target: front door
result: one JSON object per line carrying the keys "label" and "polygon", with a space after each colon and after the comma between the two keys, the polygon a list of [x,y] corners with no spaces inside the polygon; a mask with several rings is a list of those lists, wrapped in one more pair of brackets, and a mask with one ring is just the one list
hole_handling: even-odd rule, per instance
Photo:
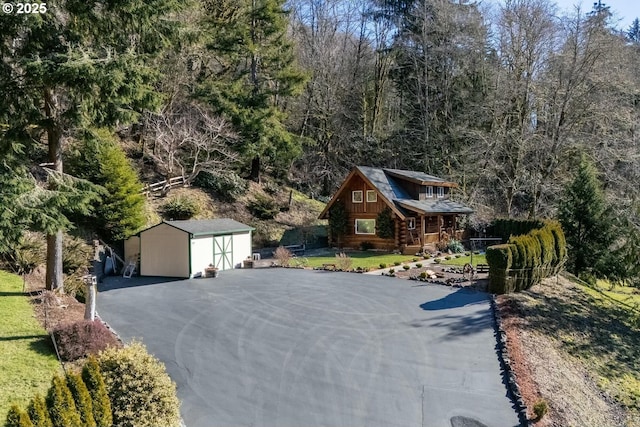
{"label": "front door", "polygon": [[224,235],[220,236],[214,236],[213,248],[214,250],[213,256],[215,268],[216,267],[221,270],[232,269],[233,267],[233,257],[232,259],[233,248],[232,235]]}

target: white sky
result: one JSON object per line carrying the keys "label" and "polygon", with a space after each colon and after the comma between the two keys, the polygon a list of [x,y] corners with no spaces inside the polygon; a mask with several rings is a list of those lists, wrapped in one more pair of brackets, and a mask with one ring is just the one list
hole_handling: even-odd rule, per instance
{"label": "white sky", "polygon": [[[616,26],[621,29],[625,30],[628,29],[631,23],[636,17],[640,18],[640,0],[601,0],[605,5],[610,7],[610,10],[613,14],[615,20],[620,19],[620,22]],[[572,11],[574,5],[579,4],[583,12],[591,11],[593,7],[593,3],[599,0],[555,0],[556,3],[561,10],[565,10]]]}

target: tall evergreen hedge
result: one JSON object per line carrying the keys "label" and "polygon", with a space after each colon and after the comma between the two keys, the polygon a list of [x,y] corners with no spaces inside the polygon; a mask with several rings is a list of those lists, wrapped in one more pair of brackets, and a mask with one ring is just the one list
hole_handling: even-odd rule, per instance
{"label": "tall evergreen hedge", "polygon": [[28,415],[27,412],[17,405],[13,404],[10,408],[5,421],[5,427],[35,427]]}
{"label": "tall evergreen hedge", "polygon": [[87,388],[92,400],[93,417],[97,427],[109,427],[113,424],[112,415],[112,409],[105,383],[99,367],[98,361],[95,356],[91,355],[87,359],[82,370],[82,378]]}
{"label": "tall evergreen hedge", "polygon": [[53,424],[49,415],[44,397],[40,394],[36,394],[27,407],[27,411],[32,422],[35,427],[53,427]]}
{"label": "tall evergreen hedge", "polygon": [[68,373],[66,376],[66,380],[81,418],[82,424],[85,427],[96,427],[96,423],[93,416],[93,410],[91,397],[87,388],[80,375],[75,373]]}
{"label": "tall evergreen hedge", "polygon": [[46,401],[50,416],[54,427],[61,427],[78,426],[82,425],[80,415],[76,407],[71,393],[67,385],[65,378],[56,375],[52,380],[52,384],[47,395]]}
{"label": "tall evergreen hedge", "polygon": [[[494,232],[501,236],[509,236],[507,244],[491,246],[487,250],[487,261],[490,268],[489,275],[490,283],[489,288],[491,293],[507,293],[525,290],[538,283],[543,279],[559,272],[565,262],[567,253],[565,239],[560,224],[556,221],[523,221],[502,219],[496,221],[493,228]],[[525,231],[525,234],[515,234]]]}

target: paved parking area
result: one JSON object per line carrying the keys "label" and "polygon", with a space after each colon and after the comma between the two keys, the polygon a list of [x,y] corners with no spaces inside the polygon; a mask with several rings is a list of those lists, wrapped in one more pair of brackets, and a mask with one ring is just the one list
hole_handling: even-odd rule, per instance
{"label": "paved parking area", "polygon": [[346,273],[285,269],[224,270],[218,278],[167,282],[149,278],[128,279],[108,278],[100,287],[97,312],[127,341],[140,337],[151,353],[163,361],[178,387],[182,414],[187,427],[233,426],[293,427],[316,426],[415,426],[438,427],[464,426],[513,427],[519,422],[507,394],[495,349],[496,344],[487,295],[479,292],[384,277]]}

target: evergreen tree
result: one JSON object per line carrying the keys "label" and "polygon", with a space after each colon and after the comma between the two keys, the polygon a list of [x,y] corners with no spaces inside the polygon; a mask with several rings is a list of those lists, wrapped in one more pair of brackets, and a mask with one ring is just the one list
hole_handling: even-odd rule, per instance
{"label": "evergreen tree", "polygon": [[203,77],[199,92],[201,97],[220,113],[227,115],[242,137],[241,151],[249,164],[251,179],[258,181],[263,162],[286,170],[301,151],[299,138],[289,132],[284,125],[285,116],[281,107],[285,100],[299,91],[305,79],[304,75],[296,68],[292,44],[287,38],[287,13],[284,8],[285,0],[207,0],[204,6],[204,23],[207,33],[207,48],[215,58],[214,64]]}
{"label": "evergreen tree", "polygon": [[[109,126],[133,121],[144,108],[153,108],[158,105],[159,97],[152,84],[157,77],[152,59],[175,35],[175,25],[168,15],[184,3],[173,0],[102,0],[90,2],[72,0],[47,2],[48,9],[45,13],[3,14],[0,32],[0,120],[4,130],[0,135],[0,151],[27,154],[32,146],[46,139],[48,167],[59,175],[63,173],[63,142],[79,130],[92,126]],[[60,226],[47,234],[48,249],[46,286],[50,289],[62,288],[62,233],[64,226]],[[57,217],[65,217],[66,200],[61,200]],[[56,184],[52,183],[49,189],[55,189]]]}
{"label": "evergreen tree", "polygon": [[53,427],[51,419],[47,410],[45,399],[40,394],[36,394],[34,398],[31,401],[27,409],[29,416],[35,427]]}
{"label": "evergreen tree", "polygon": [[565,193],[559,205],[559,219],[563,228],[569,248],[568,268],[577,275],[587,272],[601,273],[601,266],[611,241],[611,223],[605,202],[604,195],[595,167],[583,156],[573,180],[565,189]]}
{"label": "evergreen tree", "polygon": [[627,30],[626,33],[627,39],[632,42],[636,44],[640,44],[640,21],[637,17],[635,19]]}
{"label": "evergreen tree", "polygon": [[136,232],[145,225],[145,196],[141,194],[142,186],[135,170],[132,166],[126,155],[109,130],[105,129],[101,129],[88,132],[72,153],[67,163],[72,174],[104,187],[105,191],[102,199],[94,205],[93,213],[89,218],[91,222],[98,230],[102,237],[108,241],[113,241],[125,239]]}
{"label": "evergreen tree", "polygon": [[96,427],[96,423],[93,416],[93,410],[91,398],[87,388],[80,375],[75,373],[68,373],[66,376],[66,380],[81,418],[82,426],[87,427]]}
{"label": "evergreen tree", "polygon": [[5,427],[35,427],[28,415],[23,409],[18,406],[14,404],[10,408],[5,421]]}
{"label": "evergreen tree", "polygon": [[91,396],[92,402],[93,416],[96,423],[97,427],[111,427],[112,423],[112,411],[110,402],[103,377],[100,370],[99,365],[95,356],[91,355],[87,358],[82,370],[82,378]]}
{"label": "evergreen tree", "polygon": [[49,390],[46,399],[47,406],[50,414],[52,423],[54,427],[62,427],[77,426],[81,425],[81,420],[80,415],[76,407],[71,393],[64,378],[59,376],[55,376],[52,381],[52,385]]}

